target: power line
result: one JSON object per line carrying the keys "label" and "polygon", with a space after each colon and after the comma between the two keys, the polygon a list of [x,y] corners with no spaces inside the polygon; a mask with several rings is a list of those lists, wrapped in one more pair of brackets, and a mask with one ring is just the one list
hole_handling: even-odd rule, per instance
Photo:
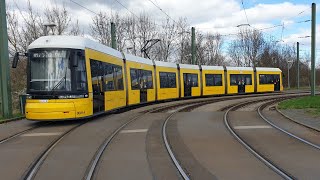
{"label": "power line", "polygon": [[244,6],[243,0],[241,0],[243,9],[244,11],[247,23],[249,24],[248,18],[247,15],[246,10]]}
{"label": "power line", "polygon": [[80,4],[72,0],[70,0],[70,1],[79,6],[94,14],[99,15],[97,13]]}
{"label": "power line", "polygon": [[136,14],[131,11],[125,6],[120,2],[117,0],[115,0],[115,1],[128,11],[138,19],[140,18],[136,15]]}
{"label": "power line", "polygon": [[155,4],[152,0],[149,0],[150,2],[162,12],[175,23],[178,23],[172,18],[164,11],[163,10],[160,6]]}

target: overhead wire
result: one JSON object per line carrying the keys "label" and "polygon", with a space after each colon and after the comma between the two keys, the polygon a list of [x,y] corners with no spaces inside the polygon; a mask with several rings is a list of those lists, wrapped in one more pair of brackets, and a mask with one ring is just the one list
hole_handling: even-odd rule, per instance
{"label": "overhead wire", "polygon": [[99,15],[97,13],[82,5],[77,2],[76,2],[72,0],[70,0],[70,1],[79,6],[94,14]]}
{"label": "overhead wire", "polygon": [[177,22],[163,10],[160,6],[156,4],[151,0],[148,0],[156,7],[170,19],[175,23],[177,24]]}
{"label": "overhead wire", "polygon": [[250,25],[248,19],[245,7],[244,6],[243,0],[241,0],[243,9],[244,11],[247,23],[248,24]]}
{"label": "overhead wire", "polygon": [[124,8],[138,19],[140,18],[134,13],[127,8],[127,7],[117,0],[114,0]]}

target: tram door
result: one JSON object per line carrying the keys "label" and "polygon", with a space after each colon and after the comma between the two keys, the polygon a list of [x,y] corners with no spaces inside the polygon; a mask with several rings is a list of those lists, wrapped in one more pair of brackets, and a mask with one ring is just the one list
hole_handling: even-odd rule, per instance
{"label": "tram door", "polygon": [[148,82],[147,75],[145,71],[139,70],[141,71],[138,71],[140,79],[140,102],[147,102],[147,95],[148,97],[147,88],[148,84],[147,84]]}
{"label": "tram door", "polygon": [[239,78],[238,81],[238,93],[240,94],[245,93],[245,80],[244,76],[240,75],[237,77]]}
{"label": "tram door", "polygon": [[187,97],[192,96],[192,78],[191,74],[184,73],[183,75],[184,83],[184,97]]}
{"label": "tram door", "polygon": [[132,90],[139,90],[140,99],[140,103],[147,102],[148,100],[148,89],[152,89],[153,87],[153,80],[152,71],[148,70],[145,70],[132,68],[130,70],[131,82]]}
{"label": "tram door", "polygon": [[92,83],[93,95],[93,109],[94,113],[102,111],[104,111],[105,98],[104,97],[103,86],[102,81],[103,83],[102,77],[99,77],[100,80],[96,80],[99,82],[96,82]]}
{"label": "tram door", "polygon": [[90,61],[91,69],[92,82],[93,100],[93,112],[95,113],[106,110],[105,109],[105,102],[104,91],[105,87],[103,79],[104,73],[104,69],[102,65],[102,62],[94,60],[92,60]]}
{"label": "tram door", "polygon": [[278,75],[274,75],[274,81],[273,79],[274,85],[274,91],[280,91],[280,76]]}

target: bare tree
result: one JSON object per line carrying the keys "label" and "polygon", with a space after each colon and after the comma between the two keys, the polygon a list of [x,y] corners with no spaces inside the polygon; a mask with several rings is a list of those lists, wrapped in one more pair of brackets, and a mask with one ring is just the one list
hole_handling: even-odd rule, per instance
{"label": "bare tree", "polygon": [[179,30],[177,40],[178,41],[174,55],[177,63],[190,63],[191,61],[191,34],[190,30],[189,25],[186,18],[180,18],[177,25],[177,29]]}
{"label": "bare tree", "polygon": [[44,14],[46,18],[47,23],[53,23],[57,26],[52,30],[54,31],[53,34],[61,35],[68,29],[70,21],[71,21],[70,15],[66,9],[64,3],[62,7],[58,7],[57,3],[56,5],[55,3],[52,7],[46,8]]}
{"label": "bare tree", "polygon": [[[151,40],[152,39],[157,39],[159,38],[158,34],[156,30],[156,23],[145,13],[141,13],[143,14],[140,14],[138,22],[136,28],[137,26],[137,36],[138,48],[140,50],[141,54],[142,57],[143,55],[143,53],[141,51],[142,48],[146,45],[147,41]],[[151,56],[150,54],[150,58],[154,58],[154,55],[156,54],[152,54]]]}
{"label": "bare tree", "polygon": [[223,65],[225,59],[222,54],[222,48],[223,40],[221,35],[219,34],[214,34],[208,33],[206,36],[206,41],[205,46],[207,50],[206,49],[207,58],[205,62],[206,65]]}
{"label": "bare tree", "polygon": [[83,30],[80,29],[79,20],[77,19],[75,23],[71,25],[71,29],[70,30],[69,35],[78,36],[84,36],[84,34]]}
{"label": "bare tree", "polygon": [[244,29],[240,29],[237,39],[234,40],[229,47],[229,52],[233,54],[230,56],[237,56],[236,53],[241,53],[241,63],[239,61],[239,57],[235,60],[239,62],[236,64],[242,64],[244,66],[257,66],[258,64],[259,58],[263,51],[264,40],[263,36],[261,32],[257,30],[252,30],[248,28]]}
{"label": "bare tree", "polygon": [[110,19],[106,13],[100,12],[99,14],[93,17],[93,23],[94,24],[90,25],[91,31],[91,35],[101,43],[105,45],[109,45],[111,41],[110,32],[111,32],[109,23],[110,21]]}
{"label": "bare tree", "polygon": [[154,49],[153,53],[155,53],[157,54],[156,59],[160,61],[168,61],[169,59],[173,59],[172,56],[174,52],[175,46],[175,44],[177,40],[178,31],[177,24],[169,19],[165,19],[167,20],[163,22],[161,29],[162,30],[159,34],[160,41]]}
{"label": "bare tree", "polygon": [[231,64],[236,65],[234,66],[242,67],[243,65],[242,56],[242,52],[240,47],[239,49],[239,45],[237,41],[232,41],[234,42],[231,42],[228,48],[228,56],[229,54]]}

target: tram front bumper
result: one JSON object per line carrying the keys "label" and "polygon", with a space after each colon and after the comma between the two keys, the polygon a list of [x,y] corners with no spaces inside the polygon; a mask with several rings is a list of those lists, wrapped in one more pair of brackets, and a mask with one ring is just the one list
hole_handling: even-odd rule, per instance
{"label": "tram front bumper", "polygon": [[72,102],[59,103],[57,102],[27,102],[26,105],[26,118],[30,120],[40,120],[38,121],[44,120],[42,121],[49,120],[55,120],[72,119],[76,118],[75,107],[74,103]]}

